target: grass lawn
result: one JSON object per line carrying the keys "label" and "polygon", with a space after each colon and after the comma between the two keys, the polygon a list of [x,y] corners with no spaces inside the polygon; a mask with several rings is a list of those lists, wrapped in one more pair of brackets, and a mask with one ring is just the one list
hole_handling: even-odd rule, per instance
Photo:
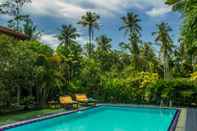
{"label": "grass lawn", "polygon": [[0,126],[7,124],[13,123],[15,122],[29,119],[41,116],[49,115],[50,114],[59,113],[65,111],[65,109],[43,109],[39,110],[26,112],[23,112],[14,114],[2,115],[0,117]]}

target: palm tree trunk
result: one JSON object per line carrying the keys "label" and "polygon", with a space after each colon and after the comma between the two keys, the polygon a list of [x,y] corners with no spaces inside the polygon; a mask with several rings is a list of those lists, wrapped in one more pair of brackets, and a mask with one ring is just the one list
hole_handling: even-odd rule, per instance
{"label": "palm tree trunk", "polygon": [[46,92],[44,88],[42,92],[41,107],[45,107],[46,105]]}
{"label": "palm tree trunk", "polygon": [[90,46],[88,48],[88,52],[89,54],[87,55],[91,56],[92,52],[91,53],[92,40],[92,28],[93,27],[89,26],[89,44]]}
{"label": "palm tree trunk", "polygon": [[92,41],[92,32],[91,34],[92,30],[92,27],[90,25],[88,30],[89,36],[89,41],[90,45]]}
{"label": "palm tree trunk", "polygon": [[[91,34],[93,35],[91,37],[92,38],[92,42],[94,41],[94,30],[92,29],[92,33]],[[93,43],[92,43],[93,44]],[[93,46],[92,47],[93,47]]]}
{"label": "palm tree trunk", "polygon": [[19,11],[19,3],[17,3],[16,14],[16,18],[17,16],[16,21],[16,30],[19,31],[19,16],[20,12]]}
{"label": "palm tree trunk", "polygon": [[17,86],[17,104],[20,105],[20,97],[21,93],[20,86]]}
{"label": "palm tree trunk", "polygon": [[45,107],[46,105],[46,103],[47,99],[46,101],[47,95],[46,96],[47,92],[47,84],[45,83],[42,84],[42,88],[41,91],[42,89],[41,93],[42,97],[41,95],[41,107]]}
{"label": "palm tree trunk", "polygon": [[169,67],[168,56],[167,51],[164,51],[164,57],[163,55],[164,59],[164,80],[166,80],[170,79],[169,71]]}
{"label": "palm tree trunk", "polygon": [[65,48],[68,48],[66,47],[70,46],[69,40],[70,39],[66,38]]}

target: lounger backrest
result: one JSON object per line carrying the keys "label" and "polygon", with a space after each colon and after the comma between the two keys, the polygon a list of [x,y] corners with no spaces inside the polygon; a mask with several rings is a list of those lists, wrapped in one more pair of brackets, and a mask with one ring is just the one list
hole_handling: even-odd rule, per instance
{"label": "lounger backrest", "polygon": [[76,100],[81,101],[87,101],[88,99],[86,95],[84,94],[76,94]]}
{"label": "lounger backrest", "polygon": [[60,96],[59,101],[60,99],[60,103],[71,103],[73,101],[71,97],[69,96]]}

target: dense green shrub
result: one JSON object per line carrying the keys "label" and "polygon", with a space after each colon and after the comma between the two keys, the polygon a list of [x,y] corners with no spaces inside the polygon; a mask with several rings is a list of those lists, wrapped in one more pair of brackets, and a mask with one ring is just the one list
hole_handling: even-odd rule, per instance
{"label": "dense green shrub", "polygon": [[[148,104],[157,104],[157,105],[161,104],[162,100],[165,105],[184,106],[196,106],[197,102],[197,84],[189,79],[183,79],[163,80],[159,80],[157,74],[145,73],[140,73],[139,72],[138,77],[133,78],[128,77],[127,79],[122,78],[110,78],[109,76],[103,77],[102,76],[101,84],[100,82],[97,98],[98,99],[104,102],[121,103],[129,103]],[[153,75],[155,76],[151,78],[152,74]],[[140,74],[144,74],[142,75],[140,77]]]}
{"label": "dense green shrub", "polygon": [[[49,47],[36,41],[17,41],[7,36],[1,35],[0,38],[0,50],[1,48],[0,55],[0,106],[4,108],[11,109],[13,105],[21,105],[26,106],[30,105],[34,103],[41,106],[46,104],[48,97],[57,87],[58,89],[58,84],[61,80],[61,73],[59,73],[59,68],[55,64],[51,62],[49,58],[53,56],[53,50]],[[34,99],[30,99],[31,95]]]}
{"label": "dense green shrub", "polygon": [[147,101],[147,86],[156,80],[158,80],[158,75],[154,73],[143,72],[133,75],[135,76],[131,75],[125,78],[123,77],[116,77],[109,75],[103,75],[103,77],[101,77],[101,81],[99,89],[99,98],[106,102],[123,103],[146,103]]}
{"label": "dense green shrub", "polygon": [[159,80],[150,85],[149,86],[149,87],[152,91],[153,96],[151,100],[152,101],[158,104],[159,104],[159,101],[164,100],[167,105],[171,100],[173,104],[179,106],[190,106],[193,104],[197,104],[196,98],[197,92],[197,85],[189,79],[175,79],[173,80]]}

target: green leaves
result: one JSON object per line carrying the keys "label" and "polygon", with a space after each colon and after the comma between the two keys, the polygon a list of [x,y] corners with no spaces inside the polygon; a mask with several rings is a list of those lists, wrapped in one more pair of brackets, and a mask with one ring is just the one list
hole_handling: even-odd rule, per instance
{"label": "green leaves", "polygon": [[22,23],[26,20],[27,16],[27,15],[22,13],[22,9],[26,3],[30,3],[32,1],[30,0],[5,0],[0,6],[0,14],[5,14],[10,16],[13,17],[12,19],[8,21],[8,26],[13,29],[17,31],[22,31],[22,27],[23,25]]}
{"label": "green leaves", "polygon": [[[184,44],[188,58],[187,56],[186,60],[188,65],[192,63],[196,64],[195,60],[196,54],[193,52],[196,52],[196,48],[195,44],[197,40],[197,8],[197,4],[196,0],[167,0],[167,4],[169,4],[173,6],[173,8],[175,11],[179,11],[182,15],[183,19],[183,23],[181,28],[182,32],[181,30],[182,45]],[[191,59],[192,56],[195,59]]]}
{"label": "green leaves", "polygon": [[[160,80],[155,82],[150,85],[149,84],[149,88],[155,89],[153,90],[155,91],[151,93],[154,93],[156,96],[155,100],[156,99],[161,100],[159,99],[167,100],[168,103],[170,101],[168,100],[173,100],[175,105],[184,105],[189,106],[193,101],[195,104],[195,95],[193,95],[197,93],[196,91],[197,87],[197,86],[188,79],[177,79],[173,80]],[[186,100],[187,98],[187,102]]]}
{"label": "green leaves", "polygon": [[141,42],[140,39],[140,34],[141,28],[139,24],[140,20],[141,21],[138,17],[138,15],[137,15],[132,12],[128,12],[126,16],[124,16],[121,18],[123,23],[122,22],[122,26],[118,29],[121,30],[125,30],[125,34],[128,34],[129,36],[129,40],[128,44],[121,44],[124,48],[128,49],[132,56],[132,60],[131,61],[133,64],[135,69],[138,70],[139,70],[139,69],[138,65],[140,64],[139,61],[140,61],[138,56],[139,56],[140,53],[139,44]]}
{"label": "green leaves", "polygon": [[23,29],[22,29],[24,33],[24,34],[28,36],[28,38],[32,40],[33,39],[38,39],[41,35],[41,34],[36,25],[35,26],[33,22],[29,17],[29,15],[25,20],[25,21],[23,25]]}
{"label": "green leaves", "polygon": [[125,30],[125,34],[129,33],[129,35],[132,35],[133,33],[140,34],[141,28],[139,25],[140,20],[141,21],[138,17],[138,15],[137,15],[132,12],[128,12],[126,16],[124,16],[121,18],[123,22],[123,25],[118,29],[121,30]]}
{"label": "green leaves", "polygon": [[94,46],[92,42],[94,39],[94,29],[100,30],[99,29],[99,25],[98,21],[100,18],[101,17],[94,12],[87,12],[86,14],[82,16],[80,21],[77,23],[79,24],[83,26],[83,27],[87,27],[88,29],[89,43],[88,43],[90,48],[88,48],[88,55],[91,56],[93,52],[93,48]]}
{"label": "green leaves", "polygon": [[60,30],[60,35],[59,33],[58,38],[61,42],[61,45],[64,45],[66,49],[70,44],[77,42],[76,41],[76,40],[79,36],[79,35],[76,28],[71,25],[62,25],[61,29]]}
{"label": "green leaves", "polygon": [[161,23],[155,26],[157,26],[157,31],[155,32],[153,32],[153,36],[155,36],[155,41],[160,43],[161,48],[160,46],[160,52],[161,60],[163,61],[162,65],[163,63],[164,71],[164,79],[169,79],[171,77],[170,72],[169,64],[170,58],[169,60],[171,53],[172,55],[172,51],[173,45],[172,40],[169,33],[170,32],[172,31],[171,27],[166,23],[163,22]]}
{"label": "green leaves", "polygon": [[181,0],[168,0],[164,3],[171,5],[175,4],[177,2]]}

